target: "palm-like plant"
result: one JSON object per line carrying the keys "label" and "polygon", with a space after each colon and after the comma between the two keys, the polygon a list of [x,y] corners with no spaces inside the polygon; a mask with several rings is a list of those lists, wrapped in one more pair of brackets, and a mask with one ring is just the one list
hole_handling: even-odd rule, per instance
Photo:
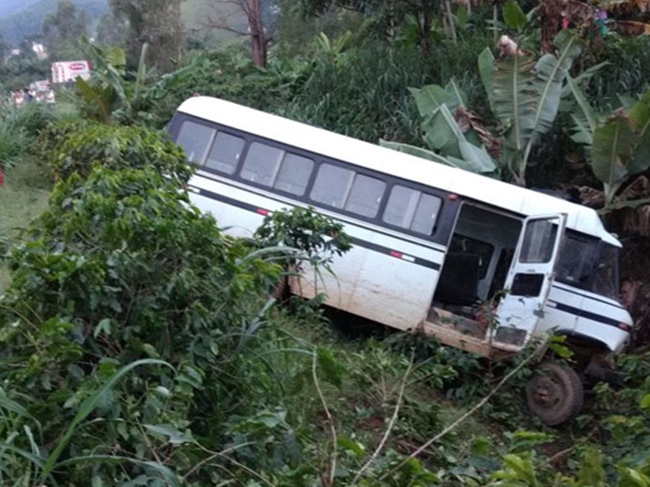
{"label": "palm-like plant", "polygon": [[436,161],[475,172],[490,173],[498,168],[507,174],[514,183],[524,186],[527,165],[533,147],[551,127],[557,114],[568,71],[573,61],[581,51],[581,41],[568,31],[563,31],[555,38],[556,52],[546,54],[538,59],[518,49],[510,39],[501,39],[502,55],[497,59],[488,48],[478,57],[479,69],[494,117],[499,121],[499,128],[492,133],[488,132],[477,117],[466,108],[463,95],[453,81],[445,88],[435,85],[412,91],[423,119],[423,127],[428,150],[400,144],[382,141],[383,145]]}
{"label": "palm-like plant", "polygon": [[579,108],[572,116],[574,123],[572,139],[584,146],[593,174],[603,183],[603,192],[591,192],[590,199],[602,203],[604,212],[623,207],[635,208],[650,202],[647,196],[647,184],[643,183],[643,177],[639,175],[650,168],[650,91],[646,92],[637,102],[627,109],[622,107],[607,115],[597,113],[591,106],[575,81],[569,78],[569,86]]}

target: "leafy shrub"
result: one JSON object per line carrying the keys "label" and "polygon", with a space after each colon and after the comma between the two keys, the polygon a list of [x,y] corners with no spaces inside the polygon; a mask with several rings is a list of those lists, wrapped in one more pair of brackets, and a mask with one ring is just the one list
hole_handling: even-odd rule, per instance
{"label": "leafy shrub", "polygon": [[7,169],[13,167],[17,164],[20,157],[27,152],[30,147],[31,139],[24,129],[6,121],[0,121],[0,168]]}
{"label": "leafy shrub", "polygon": [[0,167],[8,168],[16,165],[21,157],[31,150],[33,142],[39,131],[45,127],[49,121],[54,119],[54,115],[50,107],[45,107],[35,103],[18,109],[12,106],[3,106],[0,115]]}
{"label": "leafy shrub", "polygon": [[599,111],[611,111],[621,106],[619,95],[630,95],[634,96],[647,90],[648,81],[650,77],[650,40],[647,36],[631,37],[623,37],[611,36],[606,38],[602,50],[596,50],[592,52],[593,63],[607,62],[611,65],[601,70],[597,75],[590,78],[586,92],[590,102]]}
{"label": "leafy shrub", "polygon": [[90,174],[95,164],[114,169],[131,168],[138,169],[151,168],[182,183],[187,182],[192,171],[190,166],[184,163],[184,157],[182,151],[162,133],[152,131],[139,127],[115,127],[97,124],[68,123],[49,126],[39,152],[45,156],[47,151],[53,151],[48,159],[55,179],[65,179],[75,173],[84,178]]}
{"label": "leafy shrub", "polygon": [[[162,358],[176,369],[140,369],[104,398],[95,417],[103,419],[91,430],[78,435],[70,445],[71,453],[91,449],[96,453],[114,453],[154,461],[156,456],[170,457],[175,453],[165,446],[164,435],[157,440],[158,450],[145,448],[153,439],[142,437],[147,425],[165,424],[174,431],[182,431],[194,424],[198,435],[209,432],[212,419],[228,415],[233,402],[238,403],[238,353],[247,342],[243,339],[259,328],[268,282],[278,279],[279,267],[248,256],[249,248],[241,242],[222,236],[212,218],[201,215],[189,205],[183,186],[191,172],[182,153],[156,135],[136,129],[90,127],[79,139],[93,147],[79,145],[71,156],[75,169],[59,181],[51,195],[50,208],[30,226],[28,242],[14,249],[8,259],[14,279],[1,304],[0,331],[2,354],[5,364],[21,364],[0,369],[1,378],[35,399],[26,405],[32,416],[49,418],[43,429],[43,444],[58,439],[82,402],[122,365],[147,357]],[[121,483],[126,477],[115,467],[107,464],[103,476],[110,483]],[[191,447],[178,462],[177,468],[189,468],[196,460]],[[75,157],[94,154],[92,170]],[[74,468],[65,473],[75,479]]]}

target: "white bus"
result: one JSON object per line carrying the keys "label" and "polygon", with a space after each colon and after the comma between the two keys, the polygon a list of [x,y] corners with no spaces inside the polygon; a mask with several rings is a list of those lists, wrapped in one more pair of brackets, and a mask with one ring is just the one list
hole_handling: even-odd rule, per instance
{"label": "white bus", "polygon": [[622,351],[627,344],[633,320],[618,300],[617,256],[621,245],[603,226],[595,211],[552,196],[522,188],[214,98],[194,96],[179,107],[168,130],[198,170],[190,182],[191,200],[202,210],[213,214],[219,225],[235,236],[250,237],[268,214],[281,208],[310,207],[343,223],[345,232],[353,238],[353,248],[333,263],[334,275],[322,275],[317,282],[306,272],[299,284],[293,279],[292,292],[308,298],[325,291],[328,305],[401,330],[420,330],[435,336],[443,343],[495,359],[521,351],[533,337],[545,337],[550,331],[567,337],[567,343],[576,351],[576,371],[551,363],[530,383],[528,405],[548,424],[558,424],[576,415],[582,405],[582,387],[578,374],[596,369],[594,358]]}

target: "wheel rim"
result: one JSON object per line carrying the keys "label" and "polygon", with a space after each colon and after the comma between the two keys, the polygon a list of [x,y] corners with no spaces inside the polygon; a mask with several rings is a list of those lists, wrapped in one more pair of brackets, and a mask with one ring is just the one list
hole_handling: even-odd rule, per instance
{"label": "wheel rim", "polygon": [[534,379],[530,385],[530,389],[529,394],[535,406],[545,410],[552,410],[558,406],[561,402],[565,391],[561,384],[548,375],[540,375]]}

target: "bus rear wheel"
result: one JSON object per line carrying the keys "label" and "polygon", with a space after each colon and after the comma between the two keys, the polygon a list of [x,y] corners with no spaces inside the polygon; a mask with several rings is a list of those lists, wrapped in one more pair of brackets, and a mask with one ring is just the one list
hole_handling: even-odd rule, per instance
{"label": "bus rear wheel", "polygon": [[584,401],[584,389],[582,381],[576,372],[568,366],[552,362],[545,362],[538,367],[529,381],[526,388],[526,397],[529,410],[545,424],[551,426],[559,425],[575,418],[581,411]]}

